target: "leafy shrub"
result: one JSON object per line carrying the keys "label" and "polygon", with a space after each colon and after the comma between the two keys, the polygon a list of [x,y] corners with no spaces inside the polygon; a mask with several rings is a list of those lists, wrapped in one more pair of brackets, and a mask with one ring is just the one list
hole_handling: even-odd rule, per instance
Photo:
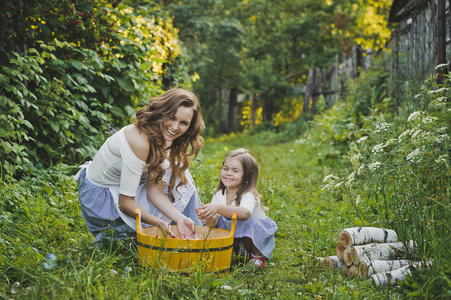
{"label": "leafy shrub", "polygon": [[[35,173],[39,170],[63,163],[71,165],[78,164],[92,156],[111,131],[129,123],[137,108],[147,103],[149,98],[159,93],[164,81],[167,88],[177,85],[183,85],[186,79],[185,73],[165,75],[168,65],[181,54],[177,41],[177,36],[171,22],[158,17],[152,7],[142,7],[133,0],[136,10],[123,4],[116,6],[122,1],[115,1],[114,9],[109,8],[107,3],[101,3],[84,0],[73,3],[49,0],[45,3],[33,1],[23,8],[23,14],[28,13],[30,22],[25,29],[16,32],[1,50],[8,53],[9,60],[0,65],[0,138],[0,155],[4,174],[11,174],[17,177],[27,172]],[[29,42],[28,49],[23,52],[16,37],[21,34]],[[12,11],[19,10],[23,2],[8,2],[8,6]],[[15,19],[7,12],[5,22],[9,24]],[[46,35],[47,31],[52,33],[51,39]],[[52,2],[56,7],[50,9]]]}
{"label": "leafy shrub", "polygon": [[[449,249],[451,245],[449,231],[451,223],[451,209],[449,205],[451,175],[450,171],[451,131],[449,124],[451,116],[449,81],[442,85],[435,84],[436,79],[433,75],[423,86],[420,92],[411,99],[405,99],[406,107],[415,108],[408,114],[400,114],[391,118],[383,114],[375,115],[377,121],[370,132],[365,127],[365,134],[350,144],[349,158],[349,168],[334,175],[329,172],[324,180],[325,188],[342,194],[344,198],[353,203],[360,216],[354,225],[367,226],[377,226],[395,229],[400,240],[406,242],[413,239],[415,243],[415,258],[434,262],[432,269],[436,268],[435,262],[440,265],[451,259]],[[422,295],[444,296],[449,290],[449,283],[444,279],[451,274],[442,272],[435,275],[433,280],[427,281],[417,276],[409,280],[410,288],[415,287],[420,288]],[[424,285],[413,284],[417,279]],[[443,271],[449,272],[449,268]]]}

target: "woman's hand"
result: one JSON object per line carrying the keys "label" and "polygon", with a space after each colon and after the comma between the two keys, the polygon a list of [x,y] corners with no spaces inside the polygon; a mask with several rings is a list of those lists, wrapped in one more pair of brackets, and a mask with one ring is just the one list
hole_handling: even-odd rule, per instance
{"label": "woman's hand", "polygon": [[178,219],[175,221],[181,238],[184,239],[191,239],[195,238],[195,223],[190,219],[185,217],[185,218]]}
{"label": "woman's hand", "polygon": [[164,236],[168,235],[169,237],[173,238],[177,237],[176,236],[172,231],[170,227],[169,223],[162,221],[158,223],[157,227],[162,231]]}

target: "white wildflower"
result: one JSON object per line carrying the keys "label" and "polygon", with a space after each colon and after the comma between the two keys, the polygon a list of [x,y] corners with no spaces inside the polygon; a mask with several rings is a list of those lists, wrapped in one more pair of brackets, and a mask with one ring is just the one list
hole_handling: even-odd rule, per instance
{"label": "white wildflower", "polygon": [[325,190],[325,189],[329,190],[331,188],[330,184],[326,184],[321,190]]}
{"label": "white wildflower", "polygon": [[417,136],[423,131],[420,129],[417,130],[417,131],[413,133],[411,137],[411,141],[412,141],[416,140]]}
{"label": "white wildflower", "polygon": [[420,149],[418,148],[416,149],[407,155],[407,160],[411,162],[412,163],[414,163],[419,155],[420,153]]}
{"label": "white wildflower", "polygon": [[384,145],[384,147],[387,147],[393,144],[398,140],[395,139],[389,139]]}
{"label": "white wildflower", "polygon": [[448,88],[444,87],[436,90],[432,90],[427,93],[431,94],[438,94],[443,92],[448,91]]}
{"label": "white wildflower", "polygon": [[439,135],[435,140],[435,142],[439,144],[450,140],[450,137],[446,134],[441,134],[443,135]]}
{"label": "white wildflower", "polygon": [[400,136],[399,134],[398,141],[398,142],[402,142],[405,136],[406,136],[412,133],[413,132],[409,129],[407,130],[405,130]]}
{"label": "white wildflower", "polygon": [[421,111],[416,111],[411,114],[409,116],[407,120],[407,122],[413,121],[417,119],[417,118],[422,116],[423,114],[423,112]]}
{"label": "white wildflower", "polygon": [[412,142],[416,145],[418,146],[424,144],[432,143],[436,138],[434,133],[426,131],[422,131],[420,136],[420,134],[418,134],[414,136],[416,137],[412,136]]}
{"label": "white wildflower", "polygon": [[375,131],[379,133],[382,132],[386,132],[390,130],[391,123],[390,125],[390,123],[382,122],[384,123],[377,124],[376,127]]}
{"label": "white wildflower", "polygon": [[414,97],[414,99],[416,99],[422,96],[422,94],[416,94]]}
{"label": "white wildflower", "polygon": [[438,71],[438,70],[446,68],[448,65],[445,63],[441,64],[440,64],[435,67],[435,70]]}
{"label": "white wildflower", "polygon": [[447,104],[448,98],[443,96],[441,97],[439,97],[431,102],[428,106],[432,108],[438,108],[445,107]]}
{"label": "white wildflower", "polygon": [[292,154],[295,150],[294,149],[290,149],[290,151]]}
{"label": "white wildflower", "polygon": [[348,179],[348,180],[345,185],[348,186],[354,181],[355,177],[355,175],[356,171],[353,172],[349,175],[347,179]]}
{"label": "white wildflower", "polygon": [[336,188],[337,188],[343,184],[343,181],[342,181],[338,183],[333,187]]}
{"label": "white wildflower", "polygon": [[380,143],[382,144],[378,144],[374,146],[372,150],[372,154],[376,155],[377,154],[384,151],[384,143]]}
{"label": "white wildflower", "polygon": [[382,165],[380,162],[376,162],[372,164],[367,167],[372,171],[374,171]]}
{"label": "white wildflower", "polygon": [[302,138],[297,140],[296,139],[295,144],[304,144],[306,141],[307,140]]}
{"label": "white wildflower", "polygon": [[360,175],[363,170],[365,167],[365,166],[363,163],[359,168],[357,172],[358,175]]}
{"label": "white wildflower", "polygon": [[354,156],[350,158],[351,163],[356,164],[354,163],[358,163],[361,157],[361,154],[358,154],[354,155]]}
{"label": "white wildflower", "polygon": [[324,178],[322,182],[324,183],[325,182],[329,180],[330,179],[331,179],[335,180],[340,178],[333,175],[334,174],[330,174],[328,175]]}
{"label": "white wildflower", "polygon": [[360,143],[369,138],[367,137],[369,136],[364,136],[360,138],[357,142],[358,143]]}
{"label": "white wildflower", "polygon": [[444,155],[440,155],[435,161],[438,165],[447,164],[448,161],[449,163],[449,159],[448,154],[442,154]]}
{"label": "white wildflower", "polygon": [[430,124],[437,120],[438,119],[437,117],[429,116],[424,118],[423,117],[422,123],[425,124]]}
{"label": "white wildflower", "polygon": [[356,199],[356,205],[358,205],[360,203],[361,199],[361,195],[358,195]]}

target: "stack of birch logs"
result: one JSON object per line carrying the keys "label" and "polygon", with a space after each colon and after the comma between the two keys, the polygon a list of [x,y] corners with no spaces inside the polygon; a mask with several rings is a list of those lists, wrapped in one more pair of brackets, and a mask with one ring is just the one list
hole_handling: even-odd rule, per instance
{"label": "stack of birch logs", "polygon": [[332,268],[341,270],[344,276],[354,276],[358,275],[361,279],[371,278],[374,285],[395,285],[399,280],[404,280],[406,275],[410,274],[409,266],[419,267],[420,264],[405,259],[406,255],[413,252],[413,241],[410,241],[408,245],[397,241],[397,235],[395,231],[388,229],[369,227],[354,227],[341,230],[338,236],[339,243],[336,247],[336,256],[329,256],[320,259],[327,268]]}

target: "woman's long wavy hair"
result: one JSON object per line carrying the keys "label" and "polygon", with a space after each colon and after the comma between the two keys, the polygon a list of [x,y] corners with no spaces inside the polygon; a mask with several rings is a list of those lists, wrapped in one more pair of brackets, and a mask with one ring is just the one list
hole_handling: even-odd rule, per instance
{"label": "woman's long wavy hair", "polygon": [[[236,207],[240,205],[241,198],[243,194],[250,192],[259,200],[260,204],[264,211],[268,211],[268,208],[262,204],[261,196],[258,192],[257,186],[258,180],[258,166],[257,162],[254,157],[250,154],[248,150],[243,148],[239,148],[228,153],[223,161],[222,166],[228,158],[235,158],[239,160],[242,164],[243,172],[242,180],[239,186],[236,194],[235,203]],[[222,191],[223,196],[227,188],[220,179],[217,191]]]}
{"label": "woman's long wavy hair", "polygon": [[[168,159],[172,172],[169,184],[169,198],[174,202],[174,197],[172,193],[177,177],[181,180],[177,187],[188,183],[184,172],[189,168],[190,162],[190,158],[195,158],[203,146],[204,142],[200,134],[205,128],[198,97],[190,91],[179,89],[171,89],[164,93],[151,99],[148,104],[140,109],[136,114],[136,120],[135,125],[141,131],[147,134],[149,141],[150,149],[147,161],[147,169],[148,181],[157,183],[161,187],[163,187],[162,178],[164,173],[163,160]],[[184,134],[173,141],[169,149],[169,157],[166,155],[165,140],[163,135],[164,123],[172,116],[176,114],[177,110],[180,106],[184,107],[193,108],[194,113],[189,128]]]}

